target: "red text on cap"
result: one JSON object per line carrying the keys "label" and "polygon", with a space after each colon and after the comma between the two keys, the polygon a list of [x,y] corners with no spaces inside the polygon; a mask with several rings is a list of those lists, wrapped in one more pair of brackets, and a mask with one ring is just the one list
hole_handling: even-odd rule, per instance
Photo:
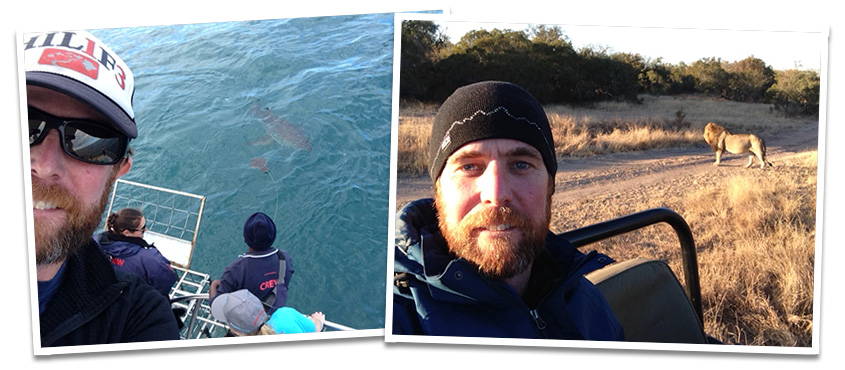
{"label": "red text on cap", "polygon": [[[125,89],[125,73],[122,67],[117,65],[114,57],[102,47],[97,48],[93,40],[85,38],[83,44],[73,43],[73,39],[76,34],[72,32],[60,32],[58,33],[47,33],[34,36],[24,43],[26,51],[33,48],[45,48],[38,62],[40,64],[52,65],[70,69],[96,80],[98,77],[99,65],[103,66],[108,70],[112,71],[117,70],[115,75],[116,81],[121,89]],[[76,52],[67,49],[77,50],[81,52]],[[42,43],[38,44],[40,38]]]}

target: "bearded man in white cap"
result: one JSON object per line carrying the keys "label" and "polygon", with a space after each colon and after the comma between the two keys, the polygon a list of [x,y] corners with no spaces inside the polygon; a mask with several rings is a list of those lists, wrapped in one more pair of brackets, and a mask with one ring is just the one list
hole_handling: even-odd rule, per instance
{"label": "bearded man in white cap", "polygon": [[485,81],[458,88],[441,106],[433,124],[429,147],[430,161],[429,173],[435,188],[435,199],[422,199],[406,205],[396,216],[395,280],[393,314],[393,334],[588,340],[623,340],[622,328],[603,296],[583,275],[613,262],[610,258],[595,252],[583,254],[570,243],[549,231],[551,199],[557,167],[553,138],[548,120],[539,102],[521,87],[508,82]]}
{"label": "bearded man in white cap", "polygon": [[84,31],[27,34],[23,36],[28,112],[36,265],[40,319],[41,347],[180,339],[177,324],[167,299],[134,276],[116,273],[92,237],[104,211],[114,180],[128,172],[132,165],[128,145],[137,135],[132,99],[135,87],[133,73],[122,59],[99,39]]}

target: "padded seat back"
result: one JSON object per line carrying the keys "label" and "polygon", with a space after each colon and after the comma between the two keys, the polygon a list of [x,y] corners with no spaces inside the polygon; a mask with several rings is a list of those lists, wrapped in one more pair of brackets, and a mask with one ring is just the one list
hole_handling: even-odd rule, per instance
{"label": "padded seat back", "polygon": [[688,343],[702,344],[707,342],[702,326],[692,305],[680,283],[666,263],[661,261],[640,258],[607,266],[584,276],[596,285],[603,294],[623,327],[626,341],[637,342]]}

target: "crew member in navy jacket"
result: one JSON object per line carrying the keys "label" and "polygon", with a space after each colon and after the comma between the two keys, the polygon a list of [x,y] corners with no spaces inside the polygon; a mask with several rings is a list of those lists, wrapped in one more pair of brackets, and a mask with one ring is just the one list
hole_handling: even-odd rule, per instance
{"label": "crew member in navy jacket", "polygon": [[582,274],[611,263],[610,257],[593,252],[585,254],[549,231],[551,198],[557,166],[551,129],[543,108],[527,91],[511,83],[488,81],[459,88],[441,106],[435,119],[430,140],[430,176],[434,184],[434,199],[422,199],[408,204],[397,214],[396,226],[392,331],[397,334],[515,338],[539,338],[585,340],[623,340],[622,328],[603,296]]}
{"label": "crew member in navy jacket", "polygon": [[264,303],[270,315],[278,308],[285,306],[289,283],[294,270],[289,253],[272,247],[276,236],[276,227],[272,219],[261,211],[249,216],[244,225],[244,241],[248,248],[247,252],[241,255],[226,267],[220,279],[216,279],[210,284],[209,296],[212,301],[217,295],[247,289]]}
{"label": "crew member in navy jacket", "polygon": [[141,211],[133,208],[125,208],[108,216],[106,225],[108,229],[97,236],[97,242],[106,254],[110,257],[112,265],[115,269],[131,274],[137,275],[167,298],[171,289],[178,278],[176,274],[172,269],[168,260],[154,246],[147,243],[143,237],[147,229],[147,220]]}

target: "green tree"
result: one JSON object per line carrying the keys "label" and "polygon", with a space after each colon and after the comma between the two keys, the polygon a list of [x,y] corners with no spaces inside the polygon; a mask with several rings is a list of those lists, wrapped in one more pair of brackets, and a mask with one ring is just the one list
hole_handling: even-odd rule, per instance
{"label": "green tree", "polygon": [[726,98],[737,101],[748,102],[764,102],[766,97],[766,92],[775,82],[775,73],[773,69],[765,64],[763,60],[751,56],[738,62],[724,64],[724,69],[728,74],[728,82]]}
{"label": "green tree", "polygon": [[556,48],[560,47],[565,48],[572,48],[570,40],[559,26],[531,25],[528,29],[528,36],[532,42],[544,44]]}
{"label": "green tree", "polygon": [[489,55],[526,51],[531,42],[525,33],[519,31],[492,29],[494,30],[474,30],[466,33],[456,45],[456,52],[462,52],[468,54],[473,54],[481,57]]}
{"label": "green tree", "polygon": [[670,94],[681,94],[694,93],[696,83],[695,78],[687,73],[688,66],[682,62],[678,66],[671,65],[668,67],[670,84]]}
{"label": "green tree", "polygon": [[[437,52],[427,54],[427,58],[432,64],[431,74],[419,78],[421,85],[427,88],[420,94],[421,100],[441,102],[458,87],[484,80],[502,80],[516,83],[530,92],[543,104],[556,103],[591,103],[603,100],[617,100],[636,101],[639,90],[638,79],[653,81],[652,85],[665,84],[671,85],[670,72],[657,63],[648,63],[637,55],[613,57],[604,49],[585,48],[578,51],[573,49],[569,40],[559,27],[531,26],[527,31],[499,30],[474,30],[467,33],[455,44],[447,44]],[[426,34],[434,34],[433,30],[427,30]],[[405,84],[405,74],[403,70],[402,79]]]}
{"label": "green tree", "polygon": [[801,115],[818,116],[819,112],[820,90],[820,77],[818,72],[811,70],[794,70],[777,71],[775,74],[775,82],[767,92],[767,96],[772,103],[774,109],[788,116]]}
{"label": "green tree", "polygon": [[639,91],[638,72],[632,64],[625,58],[616,57],[612,55],[608,55],[606,50],[599,50],[584,48],[580,54],[583,58],[581,71],[582,75],[578,88],[577,103],[590,103],[605,100],[612,100],[638,102],[637,95]]}
{"label": "green tree", "polygon": [[430,80],[431,88],[433,93],[428,96],[434,100],[442,100],[458,87],[483,80],[502,80],[516,83],[533,92],[529,83],[531,72],[536,66],[536,61],[531,60],[529,55],[532,44],[524,32],[508,30],[473,30],[464,35],[454,46],[447,57],[436,63],[436,73]]}
{"label": "green tree", "polygon": [[686,68],[685,73],[692,77],[695,81],[695,90],[698,92],[717,95],[721,97],[726,97],[729,75],[723,68],[721,59],[712,58],[703,58],[695,62]]}
{"label": "green tree", "polygon": [[441,33],[438,26],[430,21],[407,20],[402,22],[401,47],[400,81],[400,97],[404,99],[419,99],[426,96],[428,81],[434,70],[433,56],[448,45],[448,38]]}

